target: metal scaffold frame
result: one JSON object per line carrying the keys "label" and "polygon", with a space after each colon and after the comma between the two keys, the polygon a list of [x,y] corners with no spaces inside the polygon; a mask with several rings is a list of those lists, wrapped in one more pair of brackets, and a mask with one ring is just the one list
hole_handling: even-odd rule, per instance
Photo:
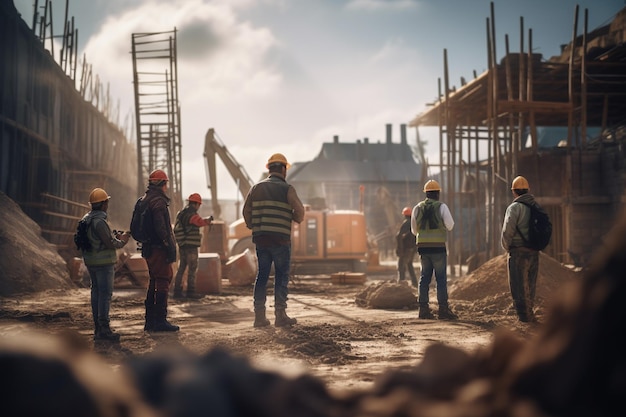
{"label": "metal scaffold frame", "polygon": [[149,33],[132,33],[133,78],[136,115],[138,171],[138,192],[141,193],[145,188],[149,173],[155,169],[164,169],[169,177],[169,189],[172,200],[171,210],[175,214],[182,206],[181,149],[181,135],[180,108],[178,100],[178,81],[176,28],[172,31]]}

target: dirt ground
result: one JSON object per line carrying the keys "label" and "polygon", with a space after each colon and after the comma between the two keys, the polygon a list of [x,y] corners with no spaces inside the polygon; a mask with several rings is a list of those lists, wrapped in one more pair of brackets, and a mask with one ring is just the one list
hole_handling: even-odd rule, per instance
{"label": "dirt ground", "polygon": [[[244,356],[261,369],[279,370],[287,375],[309,373],[322,379],[331,390],[367,389],[384,370],[416,365],[421,359],[427,346],[437,342],[471,352],[492,342],[493,331],[502,326],[523,337],[533,333],[537,325],[518,323],[510,306],[510,296],[507,291],[505,257],[497,257],[468,276],[450,279],[451,306],[459,315],[458,321],[420,320],[414,305],[407,305],[399,309],[369,308],[363,294],[367,288],[387,288],[417,297],[417,290],[406,285],[392,283],[394,276],[392,268],[369,278],[364,285],[333,285],[329,276],[295,276],[290,285],[289,315],[298,318],[298,324],[291,329],[268,328],[254,329],[252,325],[251,286],[232,286],[224,279],[221,294],[210,294],[199,300],[169,298],[169,321],[181,326],[181,332],[169,334],[143,332],[145,290],[120,283],[114,291],[111,312],[111,326],[122,335],[119,344],[92,341],[93,329],[90,309],[88,288],[52,290],[16,295],[0,299],[0,336],[7,337],[34,330],[56,335],[69,331],[76,332],[113,366],[117,366],[132,355],[141,355],[161,349],[182,348],[201,355],[216,347],[223,347],[234,354]],[[575,274],[547,257],[542,257],[537,316],[541,319],[544,305],[553,290],[565,280],[575,279]],[[272,319],[273,306],[270,302],[267,315]],[[434,282],[430,298],[435,299]]]}
{"label": "dirt ground", "polygon": [[[221,293],[207,295],[200,300],[170,299],[169,320],[181,327],[181,331],[173,334],[147,333],[143,331],[145,290],[124,279],[117,279],[110,312],[112,328],[122,335],[120,343],[94,342],[88,288],[80,288],[70,281],[62,260],[41,237],[38,227],[7,196],[1,196],[0,205],[8,215],[3,218],[0,230],[2,280],[0,284],[0,336],[9,337],[34,330],[54,335],[70,331],[76,333],[110,364],[116,367],[131,355],[140,355],[166,348],[182,348],[201,355],[216,347],[223,347],[235,354],[248,358],[257,367],[284,371],[288,374],[309,373],[322,379],[329,388],[338,390],[367,388],[385,369],[412,366],[420,361],[427,346],[434,343],[441,343],[471,352],[490,343],[495,329],[506,328],[523,338],[533,333],[538,325],[518,322],[511,307],[506,275],[506,261],[504,255],[492,259],[468,275],[449,278],[450,305],[459,316],[459,321],[418,320],[416,306],[417,289],[410,286],[393,283],[395,276],[394,264],[388,264],[367,275],[367,281],[362,285],[333,284],[328,276],[292,276],[288,313],[298,319],[298,324],[291,329],[253,328],[252,285],[236,286],[223,279]],[[545,306],[566,282],[577,280],[577,273],[541,254],[537,296],[537,315],[541,321]],[[379,308],[374,296],[382,297],[385,308]],[[433,281],[430,296],[431,300],[437,300]],[[270,300],[267,315],[272,319],[273,305]],[[272,290],[268,289],[268,300],[272,299]]]}
{"label": "dirt ground", "polygon": [[[221,291],[198,300],[170,299],[169,320],[181,326],[180,332],[167,334],[143,332],[145,289],[118,278],[112,301],[112,327],[122,335],[120,343],[94,342],[88,290],[73,283],[64,261],[41,236],[40,228],[0,192],[0,318],[0,365],[4,389],[0,393],[0,400],[7,415],[52,416],[202,416],[208,410],[215,416],[398,416],[432,417],[439,416],[480,417],[503,415],[518,417],[613,415],[626,393],[626,362],[615,330],[625,326],[623,270],[626,266],[626,217],[602,243],[589,268],[578,272],[541,253],[536,304],[537,324],[519,323],[512,309],[506,276],[506,257],[497,255],[468,274],[449,277],[450,306],[460,317],[454,321],[417,319],[416,288],[394,282],[393,264],[371,271],[362,285],[336,284],[328,275],[292,276],[288,313],[299,320],[294,327],[253,329],[252,285],[234,285],[224,278]],[[436,299],[434,282],[429,297]],[[272,317],[272,302],[267,311]]]}

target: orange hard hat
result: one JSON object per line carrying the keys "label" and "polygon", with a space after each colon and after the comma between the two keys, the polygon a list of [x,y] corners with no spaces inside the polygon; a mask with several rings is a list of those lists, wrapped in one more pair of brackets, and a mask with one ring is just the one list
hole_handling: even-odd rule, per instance
{"label": "orange hard hat", "polygon": [[270,165],[277,164],[281,164],[285,166],[286,168],[290,168],[291,164],[289,163],[284,155],[280,153],[274,153],[268,160],[267,165],[266,163],[266,168],[269,168]]}
{"label": "orange hard hat", "polygon": [[188,201],[190,202],[194,202],[200,204],[202,204],[202,199],[199,193],[193,193],[188,197]]}
{"label": "orange hard hat", "polygon": [[530,189],[529,184],[527,180],[522,176],[518,176],[512,181],[511,190],[520,189]]}
{"label": "orange hard hat", "polygon": [[402,215],[407,216],[411,216],[412,214],[412,208],[407,206],[408,207],[404,207],[402,211]]}
{"label": "orange hard hat", "polygon": [[104,189],[100,188],[96,188],[91,191],[91,192],[89,196],[89,203],[93,204],[105,201],[111,198]]}
{"label": "orange hard hat", "polygon": [[426,182],[423,189],[424,192],[433,191],[441,191],[441,188],[438,182],[434,180],[430,180]]}
{"label": "orange hard hat", "polygon": [[169,179],[167,175],[164,171],[160,169],[156,169],[151,172],[149,176],[149,181],[152,182],[157,183],[163,181],[169,181]]}

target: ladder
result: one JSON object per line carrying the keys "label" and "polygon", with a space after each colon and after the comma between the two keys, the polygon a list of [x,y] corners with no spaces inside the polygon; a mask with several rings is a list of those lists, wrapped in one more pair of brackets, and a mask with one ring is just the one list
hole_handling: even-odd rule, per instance
{"label": "ladder", "polygon": [[181,138],[180,108],[178,100],[178,81],[176,39],[176,28],[172,31],[148,33],[132,33],[133,80],[136,117],[137,147],[138,191],[140,195],[145,189],[149,173],[155,169],[162,169],[168,174],[169,180],[168,186],[172,203],[170,207],[173,215],[182,207]]}

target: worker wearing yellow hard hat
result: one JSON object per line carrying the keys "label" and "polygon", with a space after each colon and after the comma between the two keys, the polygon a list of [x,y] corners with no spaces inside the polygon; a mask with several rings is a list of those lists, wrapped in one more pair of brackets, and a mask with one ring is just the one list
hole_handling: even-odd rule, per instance
{"label": "worker wearing yellow hard hat", "polygon": [[520,321],[525,322],[532,322],[536,321],[534,306],[536,287],[539,264],[539,251],[529,244],[529,237],[531,214],[531,206],[539,207],[533,195],[529,193],[530,185],[526,178],[522,176],[516,176],[511,183],[511,192],[513,196],[513,200],[506,209],[501,234],[501,245],[507,253],[508,281],[514,308]]}
{"label": "worker wearing yellow hard hat", "polygon": [[114,267],[117,261],[117,255],[116,250],[125,246],[131,236],[126,232],[112,232],[107,220],[107,213],[110,197],[103,188],[94,188],[89,195],[89,202],[92,208],[78,223],[77,231],[74,239],[77,247],[80,251],[90,276],[90,294],[91,308],[94,325],[94,341],[119,341],[120,335],[111,329],[109,315],[113,288],[114,274]]}
{"label": "worker wearing yellow hard hat", "polygon": [[286,176],[290,164],[282,153],[275,153],[268,158],[266,165],[269,172],[268,177],[255,184],[250,190],[245,200],[242,213],[247,227],[252,230],[252,239],[256,246],[257,264],[257,272],[253,292],[253,304],[255,315],[253,327],[265,327],[271,323],[266,316],[266,289],[272,267],[274,271],[274,289],[275,327],[281,327],[290,326],[296,324],[297,320],[288,316],[286,312],[287,305],[289,277],[291,261],[291,228],[292,222],[300,223],[304,218],[304,207],[298,196],[294,187],[287,183]]}
{"label": "worker wearing yellow hard hat", "polygon": [[454,320],[458,317],[450,308],[448,302],[447,279],[447,250],[446,246],[447,234],[454,226],[454,220],[447,205],[439,200],[441,188],[437,181],[430,179],[424,185],[423,190],[426,194],[426,198],[415,206],[412,212],[411,221],[411,229],[417,240],[417,250],[420,256],[421,268],[421,273],[418,286],[419,318],[426,319],[434,318],[429,305],[429,288],[434,272],[436,283],[436,289],[438,305],[438,319]]}

